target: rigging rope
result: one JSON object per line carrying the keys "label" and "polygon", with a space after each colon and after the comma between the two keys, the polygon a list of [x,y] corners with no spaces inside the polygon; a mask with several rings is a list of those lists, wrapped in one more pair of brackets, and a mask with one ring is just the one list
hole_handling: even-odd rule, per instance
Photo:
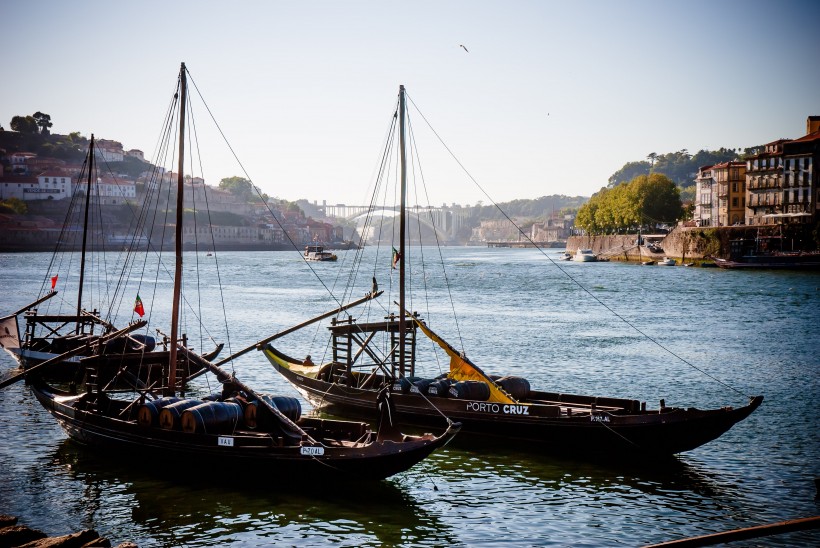
{"label": "rigging rope", "polygon": [[730,385],[688,361],[639,328],[604,302],[577,280],[555,261],[523,231],[489,195],[465,167],[443,140],[413,101],[408,94],[408,98],[427,125],[445,149],[462,170],[481,192],[496,208],[518,231],[530,243],[571,281],[608,311],[648,340],[677,359],[725,387],[741,395],[749,397]]}

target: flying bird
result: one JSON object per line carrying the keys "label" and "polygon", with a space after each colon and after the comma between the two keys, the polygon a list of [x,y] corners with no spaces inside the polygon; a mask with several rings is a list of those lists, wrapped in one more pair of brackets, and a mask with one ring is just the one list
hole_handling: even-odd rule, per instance
{"label": "flying bird", "polygon": [[463,44],[459,46],[465,50],[465,52],[469,53],[469,51]]}

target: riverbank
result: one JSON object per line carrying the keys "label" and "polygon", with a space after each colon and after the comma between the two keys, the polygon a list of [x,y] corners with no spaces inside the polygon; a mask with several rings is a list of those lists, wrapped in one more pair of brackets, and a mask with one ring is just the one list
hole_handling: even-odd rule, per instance
{"label": "riverbank", "polygon": [[677,227],[667,234],[645,234],[641,236],[643,245],[638,246],[638,234],[596,235],[572,236],[567,240],[567,251],[573,253],[578,249],[592,249],[597,256],[618,261],[656,261],[667,257],[672,258],[681,263],[691,263],[699,264],[715,257],[725,258],[729,256],[730,244],[732,240],[756,238],[783,234],[785,242],[789,245],[789,249],[809,251],[814,248],[811,232],[808,227],[800,226],[784,228],[777,226],[700,227]]}

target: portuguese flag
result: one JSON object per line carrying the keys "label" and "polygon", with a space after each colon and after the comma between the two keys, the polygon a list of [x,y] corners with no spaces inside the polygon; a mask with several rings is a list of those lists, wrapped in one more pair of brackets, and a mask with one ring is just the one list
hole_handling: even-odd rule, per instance
{"label": "portuguese flag", "polygon": [[134,312],[136,312],[140,317],[144,316],[144,309],[142,301],[139,295],[137,295],[135,303]]}

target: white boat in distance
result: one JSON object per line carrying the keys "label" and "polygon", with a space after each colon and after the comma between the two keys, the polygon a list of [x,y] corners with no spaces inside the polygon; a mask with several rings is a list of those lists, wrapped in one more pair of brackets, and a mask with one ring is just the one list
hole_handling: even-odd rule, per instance
{"label": "white boat in distance", "polygon": [[578,249],[575,254],[573,260],[577,262],[594,262],[598,260],[596,256],[591,249]]}
{"label": "white boat in distance", "polygon": [[656,265],[663,266],[675,266],[676,264],[676,260],[668,257],[664,257],[663,259],[658,261]]}

